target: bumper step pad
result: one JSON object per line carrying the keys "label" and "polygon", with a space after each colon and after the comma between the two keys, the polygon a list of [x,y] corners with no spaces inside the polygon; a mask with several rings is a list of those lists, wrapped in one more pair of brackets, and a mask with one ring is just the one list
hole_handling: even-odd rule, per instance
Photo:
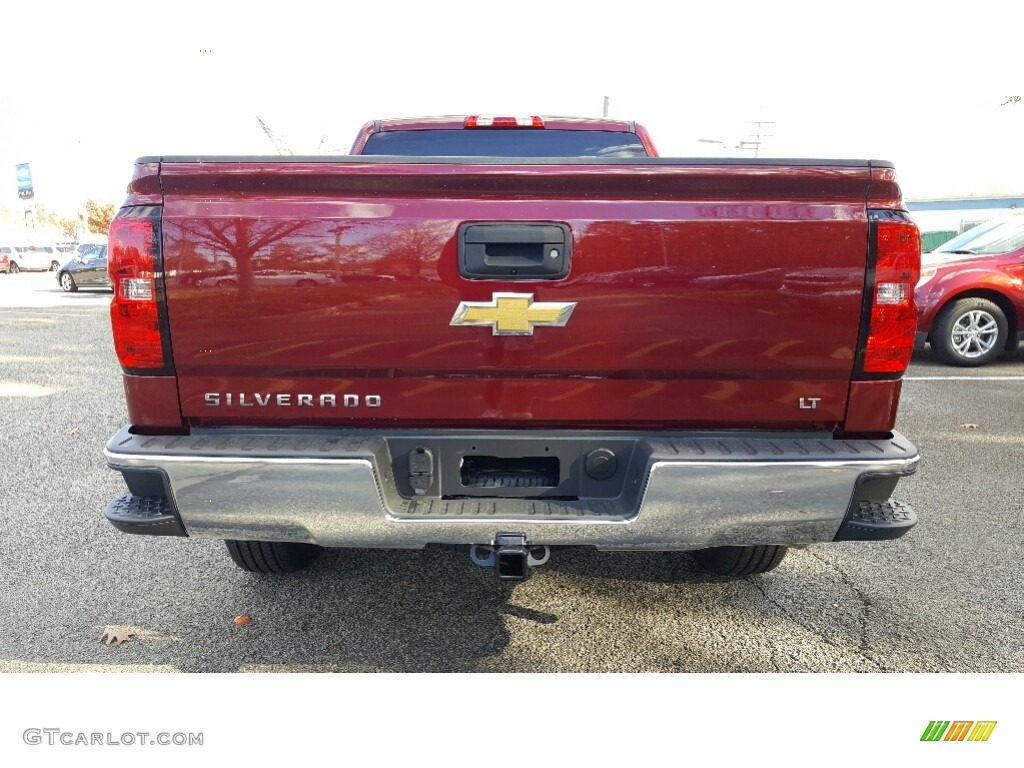
{"label": "bumper step pad", "polygon": [[400,507],[395,516],[401,519],[485,519],[489,517],[505,520],[518,520],[526,522],[540,520],[549,521],[580,522],[582,518],[599,519],[606,521],[625,521],[630,510],[620,503],[610,500],[552,501],[542,499],[481,499],[437,500],[427,499],[423,500],[412,500]]}
{"label": "bumper step pad", "polygon": [[917,516],[913,509],[907,504],[895,501],[875,502],[861,501],[853,507],[847,515],[836,536],[834,541],[882,540],[899,538],[910,530],[917,522]]}
{"label": "bumper step pad", "polygon": [[127,533],[155,535],[186,536],[185,530],[168,500],[158,496],[147,496],[143,497],[127,494],[110,502],[105,511],[106,518],[120,531]]}

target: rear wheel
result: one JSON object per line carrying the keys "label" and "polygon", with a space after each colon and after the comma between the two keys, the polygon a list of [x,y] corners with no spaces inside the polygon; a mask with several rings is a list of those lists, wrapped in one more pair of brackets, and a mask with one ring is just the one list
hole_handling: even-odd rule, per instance
{"label": "rear wheel", "polygon": [[1008,323],[1004,313],[994,302],[981,298],[965,298],[952,303],[941,310],[932,329],[930,342],[935,355],[946,364],[963,367],[981,366],[992,361],[999,356],[1005,347],[1008,335]]}
{"label": "rear wheel", "polygon": [[764,573],[772,570],[780,564],[787,552],[787,546],[724,546],[696,551],[692,553],[700,566],[713,573],[724,576],[739,577]]}
{"label": "rear wheel", "polygon": [[321,547],[311,544],[287,542],[241,541],[225,540],[230,557],[239,568],[250,572],[268,574],[292,573],[304,569],[313,563],[322,551]]}
{"label": "rear wheel", "polygon": [[58,271],[60,268],[60,263],[57,261],[51,261],[50,270],[51,271]]}
{"label": "rear wheel", "polygon": [[10,270],[9,270],[11,274],[17,274],[20,270],[20,269],[17,263],[11,260],[10,265]]}
{"label": "rear wheel", "polygon": [[79,289],[70,273],[65,272],[60,275],[60,284],[64,291],[69,292],[74,292]]}

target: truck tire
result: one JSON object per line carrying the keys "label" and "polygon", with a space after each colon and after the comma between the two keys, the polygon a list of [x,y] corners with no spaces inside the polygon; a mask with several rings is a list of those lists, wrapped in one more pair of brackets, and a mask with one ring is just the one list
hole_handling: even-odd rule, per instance
{"label": "truck tire", "polygon": [[786,546],[725,546],[694,551],[692,554],[702,568],[718,575],[733,577],[739,577],[764,573],[776,568],[781,562],[787,551]]}
{"label": "truck tire", "polygon": [[286,542],[245,541],[225,540],[231,558],[239,568],[253,573],[272,574],[291,573],[304,569],[313,563],[322,551],[321,547],[311,544]]}
{"label": "truck tire", "polygon": [[992,361],[1000,355],[1006,346],[1008,334],[1008,323],[1004,313],[995,303],[986,299],[974,297],[961,299],[950,304],[940,311],[931,332],[930,341],[932,350],[941,361],[949,365],[964,367],[980,366]]}

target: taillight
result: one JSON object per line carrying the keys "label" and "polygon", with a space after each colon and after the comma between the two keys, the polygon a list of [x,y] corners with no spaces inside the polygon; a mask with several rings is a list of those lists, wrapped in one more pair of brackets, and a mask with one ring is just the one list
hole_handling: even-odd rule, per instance
{"label": "taillight", "polygon": [[875,262],[869,324],[862,369],[865,373],[899,374],[905,371],[910,362],[917,326],[917,316],[913,289],[920,278],[921,239],[917,226],[901,214],[886,212],[891,218],[879,218],[875,223]]}
{"label": "taillight", "polygon": [[507,116],[493,117],[495,116],[482,116],[477,115],[467,117],[464,124],[464,128],[479,128],[483,127],[506,128],[544,128],[544,122],[540,116],[517,117]]}
{"label": "taillight", "polygon": [[124,208],[112,221],[109,232],[108,273],[113,282],[114,294],[110,308],[114,345],[123,369],[163,369],[166,363],[161,325],[158,279],[162,279],[159,249],[159,208]]}

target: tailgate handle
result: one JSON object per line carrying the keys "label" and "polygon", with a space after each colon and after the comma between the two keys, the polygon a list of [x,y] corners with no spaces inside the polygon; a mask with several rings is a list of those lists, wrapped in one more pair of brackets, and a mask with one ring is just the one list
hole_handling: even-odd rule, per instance
{"label": "tailgate handle", "polygon": [[554,223],[496,222],[464,224],[459,228],[459,259],[460,275],[470,279],[560,279],[568,276],[571,254],[572,237],[568,225]]}

